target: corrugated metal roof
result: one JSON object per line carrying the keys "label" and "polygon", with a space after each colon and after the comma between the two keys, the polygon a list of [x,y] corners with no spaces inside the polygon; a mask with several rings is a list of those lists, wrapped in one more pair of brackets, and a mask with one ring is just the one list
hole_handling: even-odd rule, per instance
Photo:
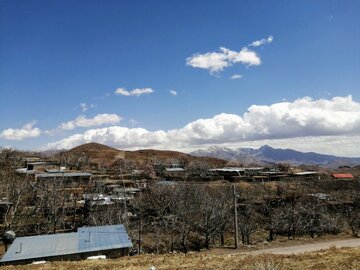
{"label": "corrugated metal roof", "polygon": [[183,172],[186,170],[182,168],[166,168],[165,170],[168,172]]}
{"label": "corrugated metal roof", "polygon": [[222,168],[218,168],[212,169],[209,171],[226,172],[237,172],[254,171],[259,171],[264,169],[264,167],[226,167]]}
{"label": "corrugated metal roof", "polygon": [[91,173],[83,172],[68,172],[64,173],[60,172],[61,173],[46,173],[36,174],[36,177],[40,178],[44,178],[61,177],[89,177],[93,175]]}
{"label": "corrugated metal roof", "polygon": [[131,248],[132,244],[124,226],[120,224],[118,225],[101,226],[91,227],[82,227],[78,229],[78,232],[72,233],[68,233],[22,237],[16,238],[15,240],[1,260],[0,262],[8,262],[26,260],[34,260],[42,258],[52,257],[89,252],[125,248]]}
{"label": "corrugated metal roof", "polygon": [[319,174],[317,172],[313,171],[305,171],[303,172],[298,172],[293,174],[296,175],[300,175],[298,176],[308,175],[312,175]]}
{"label": "corrugated metal roof", "polygon": [[12,245],[10,247],[1,260],[1,262],[7,262],[31,259],[43,258],[46,257],[77,253],[78,247],[77,249],[78,236],[77,238],[78,233],[63,233],[65,234],[43,235],[36,236],[22,237],[16,238]]}
{"label": "corrugated metal roof", "polygon": [[126,231],[124,225],[113,225],[109,226],[87,227],[78,228],[79,239],[78,243],[78,247],[81,252],[88,252],[100,250],[118,249],[121,248],[132,247],[132,244]]}
{"label": "corrugated metal roof", "polygon": [[332,175],[334,178],[338,178],[349,179],[354,178],[354,176],[352,174],[348,173],[340,173],[336,174],[332,174]]}
{"label": "corrugated metal roof", "polygon": [[210,171],[223,172],[244,172],[245,170],[245,168],[239,168],[233,167],[235,168],[224,168],[210,169]]}

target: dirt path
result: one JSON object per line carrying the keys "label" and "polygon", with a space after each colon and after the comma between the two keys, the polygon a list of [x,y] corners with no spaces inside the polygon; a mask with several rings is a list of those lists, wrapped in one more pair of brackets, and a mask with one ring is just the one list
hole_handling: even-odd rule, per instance
{"label": "dirt path", "polygon": [[256,255],[261,254],[267,253],[276,254],[282,254],[286,255],[303,253],[305,252],[309,252],[316,251],[324,249],[328,249],[332,247],[340,248],[345,247],[360,247],[360,238],[353,238],[355,239],[339,240],[334,240],[323,242],[314,243],[308,244],[304,244],[293,246],[280,247],[264,249],[260,250],[245,252],[244,253]]}

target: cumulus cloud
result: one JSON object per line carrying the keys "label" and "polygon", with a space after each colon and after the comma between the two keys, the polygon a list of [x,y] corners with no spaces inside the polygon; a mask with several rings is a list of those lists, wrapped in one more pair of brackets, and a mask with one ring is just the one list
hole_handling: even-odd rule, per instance
{"label": "cumulus cloud", "polygon": [[171,95],[176,96],[178,95],[177,91],[173,90],[171,90],[169,91]]}
{"label": "cumulus cloud", "polygon": [[97,129],[91,129],[82,134],[76,134],[57,142],[48,144],[47,148],[52,149],[59,149],[63,148],[68,149],[87,142],[96,142],[110,145],[114,146],[127,148],[131,147],[140,146],[155,146],[163,143],[167,138],[167,134],[163,131],[159,131],[151,132],[145,129],[141,128],[129,128],[117,126],[110,127]]}
{"label": "cumulus cloud", "polygon": [[99,114],[91,118],[86,118],[85,116],[81,115],[76,118],[73,120],[66,122],[60,124],[58,128],[60,130],[70,130],[74,129],[78,127],[89,127],[105,125],[111,125],[116,124],[120,122],[122,118],[119,116],[115,114]]}
{"label": "cumulus cloud", "polygon": [[235,74],[233,75],[229,78],[233,80],[238,79],[240,79],[244,76],[240,74]]}
{"label": "cumulus cloud", "polygon": [[36,124],[36,121],[32,121],[24,125],[22,128],[18,129],[9,128],[4,130],[0,133],[0,138],[2,138],[8,140],[22,140],[28,138],[32,138],[37,137],[41,135],[41,130],[33,126]]}
{"label": "cumulus cloud", "polygon": [[124,88],[118,88],[115,90],[115,94],[119,95],[128,96],[139,96],[145,94],[149,94],[154,93],[154,90],[150,88],[137,88],[130,91],[129,91]]}
{"label": "cumulus cloud", "polygon": [[273,40],[274,39],[272,35],[269,36],[269,37],[265,39],[266,38],[264,38],[260,40],[255,41],[248,45],[251,46],[256,47],[266,44],[271,43]]}
{"label": "cumulus cloud", "polygon": [[240,63],[249,66],[256,65],[260,65],[261,61],[259,57],[256,52],[244,47],[239,52],[228,49],[224,47],[220,47],[219,52],[208,52],[204,54],[197,53],[186,59],[186,64],[195,68],[207,69],[212,74],[222,71],[226,68],[232,66],[233,64]]}
{"label": "cumulus cloud", "polygon": [[223,113],[207,119],[199,119],[188,124],[182,128],[165,131],[161,130],[151,131],[141,128],[130,128],[115,126],[97,129],[91,129],[82,134],[77,134],[50,144],[46,148],[70,148],[80,144],[93,141],[124,149],[152,148],[165,149],[195,149],[203,146],[212,145],[251,143],[268,141],[279,142],[285,140],[290,141],[302,141],[306,138],[320,138],[313,146],[315,150],[320,141],[330,138],[343,137],[349,146],[360,133],[360,103],[353,100],[351,96],[347,97],[335,97],[331,99],[320,99],[316,100],[306,97],[290,102],[282,102],[269,105],[256,105],[250,106],[247,112],[241,115]]}

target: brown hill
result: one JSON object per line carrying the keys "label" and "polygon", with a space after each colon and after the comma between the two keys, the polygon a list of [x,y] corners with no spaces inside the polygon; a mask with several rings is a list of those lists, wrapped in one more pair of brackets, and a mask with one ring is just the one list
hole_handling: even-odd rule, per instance
{"label": "brown hill", "polygon": [[97,143],[88,143],[76,147],[71,149],[66,152],[66,154],[73,155],[75,155],[84,154],[90,158],[90,162],[92,163],[101,164],[111,164],[117,159],[122,158],[122,160],[125,156],[125,152],[105,145]]}
{"label": "brown hill", "polygon": [[102,164],[107,164],[109,165],[113,163],[118,159],[125,159],[133,161],[139,163],[143,163],[149,161],[155,162],[170,163],[179,163],[194,161],[203,161],[213,166],[221,166],[226,165],[227,161],[221,159],[209,157],[197,157],[184,153],[175,151],[163,150],[157,150],[149,149],[133,151],[124,151],[113,148],[102,144],[96,143],[87,143],[68,150],[65,154],[72,155],[77,155],[84,154],[90,158],[91,163]]}
{"label": "brown hill", "polygon": [[174,151],[166,150],[162,150],[144,149],[146,150],[128,151],[125,152],[125,158],[131,160],[136,161],[142,163],[148,161],[157,162],[172,163],[196,161],[201,161],[205,162],[214,166],[223,166],[228,162],[221,159],[209,157],[196,157],[185,153]]}

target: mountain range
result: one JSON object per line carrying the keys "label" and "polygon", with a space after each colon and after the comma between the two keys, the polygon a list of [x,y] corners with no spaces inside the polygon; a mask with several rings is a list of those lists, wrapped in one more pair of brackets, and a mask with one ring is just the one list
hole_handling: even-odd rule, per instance
{"label": "mountain range", "polygon": [[317,165],[329,168],[335,168],[341,166],[355,166],[360,164],[360,158],[338,157],[337,156],[321,154],[313,152],[306,152],[306,153],[290,149],[279,149],[273,148],[267,145],[265,145],[257,149],[249,148],[224,148],[215,146],[202,150],[197,150],[191,153],[191,155],[198,156],[204,156],[218,158],[228,160],[237,160],[245,164],[249,164],[253,163],[265,165],[265,164],[274,163],[287,162],[293,165]]}

